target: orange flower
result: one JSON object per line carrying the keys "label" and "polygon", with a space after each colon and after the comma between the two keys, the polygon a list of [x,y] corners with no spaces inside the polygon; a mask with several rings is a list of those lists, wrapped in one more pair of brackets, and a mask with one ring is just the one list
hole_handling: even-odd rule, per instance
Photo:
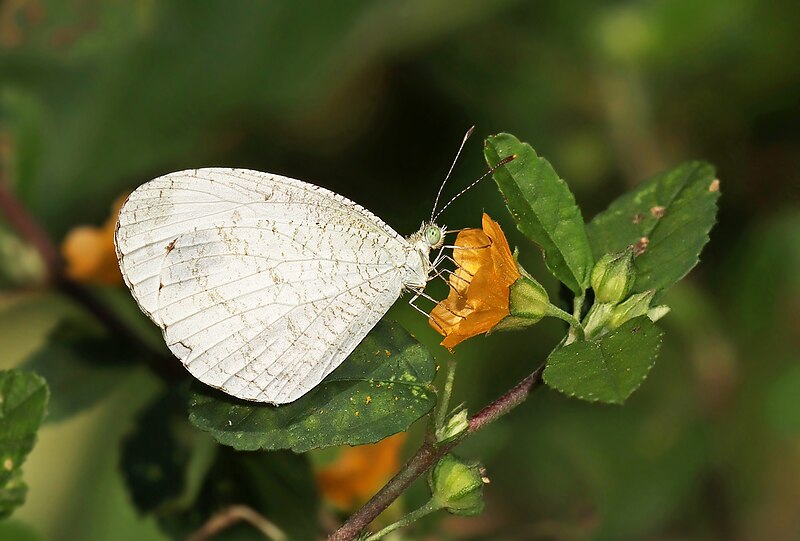
{"label": "orange flower", "polygon": [[445,336],[440,345],[450,348],[471,337],[488,332],[510,313],[509,306],[510,287],[521,276],[506,239],[500,227],[487,214],[483,214],[482,229],[467,229],[460,232],[454,244],[458,247],[453,250],[457,268],[449,280],[451,288],[449,295],[433,309],[429,322],[432,327]]}
{"label": "orange flower", "polygon": [[79,226],[72,229],[63,241],[61,248],[62,255],[66,263],[66,276],[78,282],[95,284],[114,285],[122,283],[122,277],[120,272],[114,247],[114,233],[118,212],[127,197],[123,195],[114,202],[111,216],[102,227],[86,226]]}
{"label": "orange flower", "polygon": [[400,466],[399,458],[402,447],[406,439],[406,433],[400,433],[373,444],[345,448],[336,461],[319,471],[316,476],[317,482],[324,499],[343,510],[351,510],[364,503],[375,493],[396,473]]}

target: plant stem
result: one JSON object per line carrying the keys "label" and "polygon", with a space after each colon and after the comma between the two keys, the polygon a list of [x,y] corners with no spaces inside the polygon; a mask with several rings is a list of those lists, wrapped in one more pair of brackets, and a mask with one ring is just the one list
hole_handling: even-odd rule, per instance
{"label": "plant stem", "polygon": [[573,315],[572,313],[574,319],[580,321],[581,317],[581,313],[585,299],[585,293],[575,297],[573,303]]}
{"label": "plant stem", "polygon": [[274,524],[250,507],[243,505],[233,505],[214,515],[209,519],[196,531],[187,538],[187,541],[206,541],[214,537],[222,531],[239,522],[246,522],[258,530],[267,538],[273,541],[287,541],[287,535]]}
{"label": "plant stem", "polygon": [[[574,298],[572,319],[577,322],[577,326],[571,324],[569,332],[563,345],[567,345],[573,342],[578,338],[585,339],[585,334],[584,329],[580,323],[581,313],[585,299],[585,293],[580,295],[579,295]],[[577,333],[579,329],[580,333]]]}
{"label": "plant stem", "polygon": [[506,414],[525,401],[530,393],[542,383],[542,374],[546,365],[542,364],[535,370],[501,396],[474,415],[469,422],[469,428],[468,435],[477,431]]}
{"label": "plant stem", "polygon": [[418,478],[434,465],[448,452],[466,437],[506,414],[525,400],[530,392],[540,385],[542,380],[543,364],[512,388],[480,411],[470,419],[468,431],[461,438],[439,445],[426,440],[417,451],[391,480],[357,511],[335,532],[329,537],[327,541],[352,541],[382,512],[394,501]]}
{"label": "plant stem", "polygon": [[448,361],[446,378],[440,403],[436,413],[435,426],[435,431],[438,433],[444,425],[446,419],[455,376],[456,364],[452,359]]}
{"label": "plant stem", "polygon": [[570,332],[576,334],[579,339],[583,340],[585,337],[585,332],[583,326],[577,318],[565,311],[559,308],[554,305],[550,305],[550,310],[548,315],[558,318],[566,322],[570,325]]}
{"label": "plant stem", "polygon": [[376,541],[384,537],[388,534],[395,530],[409,525],[415,522],[421,518],[439,509],[432,499],[426,503],[426,504],[414,511],[406,515],[399,520],[391,524],[365,539],[364,541]]}

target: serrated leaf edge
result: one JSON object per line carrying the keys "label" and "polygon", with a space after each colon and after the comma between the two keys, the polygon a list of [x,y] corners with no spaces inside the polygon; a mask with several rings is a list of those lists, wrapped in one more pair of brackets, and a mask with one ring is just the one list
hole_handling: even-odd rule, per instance
{"label": "serrated leaf edge", "polygon": [[[540,161],[548,165],[556,177],[556,182],[561,186],[566,187],[567,192],[570,196],[572,204],[577,207],[585,232],[586,224],[576,200],[566,181],[561,177],[552,165],[546,158],[539,156],[530,144],[522,141],[511,134],[504,132],[487,137],[486,142],[505,135],[513,137],[523,146],[531,151],[535,160]],[[539,247],[543,254],[543,257],[552,274],[558,278],[553,270],[547,262],[547,257],[546,248],[531,238],[520,226],[519,219],[508,205],[508,198],[503,194],[507,208],[514,219],[517,229],[529,240]],[[588,283],[591,273],[592,265],[590,264],[586,270],[583,277],[579,277],[568,262],[566,258],[562,257],[566,266],[580,289],[584,292],[588,287]],[[549,230],[540,223],[540,227],[538,229],[542,230],[553,246],[558,246]],[[590,255],[592,254],[591,245],[587,236],[587,245]],[[537,214],[534,211],[537,221],[540,221]],[[501,159],[499,153],[495,151],[495,154]]]}
{"label": "serrated leaf edge", "polygon": [[659,327],[654,326],[659,332],[659,338],[653,349],[649,364],[645,373],[638,385],[632,389],[629,394],[620,400],[607,401],[596,398],[589,397],[588,395],[574,392],[570,392],[550,384],[548,380],[546,366],[542,375],[544,381],[548,387],[569,398],[576,398],[586,402],[619,405],[623,405],[632,394],[642,386],[649,376],[651,371],[654,366],[661,348],[663,341],[664,332]]}

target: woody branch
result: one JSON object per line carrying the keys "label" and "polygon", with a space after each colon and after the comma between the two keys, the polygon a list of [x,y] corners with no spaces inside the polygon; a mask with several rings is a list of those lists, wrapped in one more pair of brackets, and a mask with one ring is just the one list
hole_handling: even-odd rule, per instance
{"label": "woody branch", "polygon": [[542,383],[543,364],[505,393],[470,418],[468,431],[460,438],[442,445],[426,440],[417,451],[391,480],[363,506],[357,511],[335,532],[329,536],[328,541],[352,541],[417,479],[430,469],[446,454],[465,438],[503,416],[525,401],[530,393]]}

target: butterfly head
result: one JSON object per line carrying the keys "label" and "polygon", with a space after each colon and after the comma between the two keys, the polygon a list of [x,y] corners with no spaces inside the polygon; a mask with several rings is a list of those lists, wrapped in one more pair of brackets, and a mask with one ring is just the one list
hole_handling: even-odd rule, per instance
{"label": "butterfly head", "polygon": [[442,247],[444,243],[444,236],[446,232],[446,228],[431,222],[423,222],[419,230],[407,238],[409,243],[417,249],[423,256],[427,257],[431,250],[435,250]]}

